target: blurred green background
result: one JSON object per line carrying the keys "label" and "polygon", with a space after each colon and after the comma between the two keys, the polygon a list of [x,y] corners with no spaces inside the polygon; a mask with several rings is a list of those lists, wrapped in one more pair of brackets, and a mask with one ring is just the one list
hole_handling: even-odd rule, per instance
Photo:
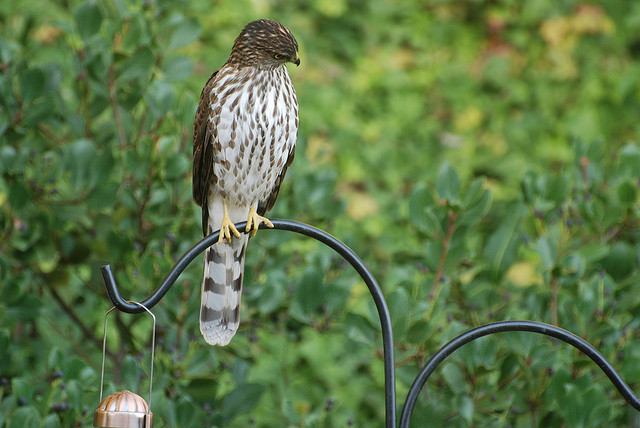
{"label": "blurred green background", "polygon": [[[319,226],[345,242],[367,263],[383,287],[394,323],[399,404],[422,365],[440,346],[467,329],[495,320],[524,319],[554,323],[585,338],[611,361],[634,390],[640,383],[640,296],[638,292],[640,147],[640,1],[514,0],[325,0],[297,2],[268,0],[100,1],[25,0],[0,2],[0,427],[90,427],[98,399],[104,314],[110,307],[99,272],[100,265],[111,264],[126,299],[143,300],[155,288],[179,256],[201,237],[200,211],[191,201],[191,133],[196,104],[207,77],[226,60],[235,37],[247,22],[266,16],[284,23],[299,41],[302,66],[289,68],[301,105],[297,158],[288,173],[272,215]],[[211,348],[202,341],[197,326],[203,258],[198,258],[156,308],[158,336],[152,407],[158,427],[316,427],[383,426],[384,395],[379,322],[366,288],[354,272],[326,248],[306,238],[281,231],[263,231],[248,245],[241,331],[227,348]],[[638,418],[595,365],[572,349],[534,334],[509,333],[479,340],[455,353],[430,379],[414,413],[414,426],[573,426],[630,426]],[[148,317],[115,313],[110,317],[105,392],[128,388],[146,397],[151,325]]]}

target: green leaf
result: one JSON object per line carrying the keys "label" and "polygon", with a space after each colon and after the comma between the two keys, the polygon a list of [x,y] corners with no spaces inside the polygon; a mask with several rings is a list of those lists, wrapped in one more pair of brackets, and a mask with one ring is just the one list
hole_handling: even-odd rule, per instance
{"label": "green leaf", "polygon": [[460,217],[459,222],[460,225],[470,225],[479,222],[489,211],[491,204],[491,191],[484,188],[486,180],[484,179],[475,179],[463,197],[463,211]]}
{"label": "green leaf", "polygon": [[123,387],[127,389],[132,391],[136,391],[140,383],[140,378],[141,370],[138,362],[133,356],[128,355],[125,356],[121,371],[121,376],[123,380]]}
{"label": "green leaf", "polygon": [[524,201],[528,204],[532,204],[538,195],[537,182],[538,177],[536,172],[531,170],[527,170],[521,182],[522,193],[524,198]]}
{"label": "green leaf", "polygon": [[319,272],[310,270],[306,272],[297,285],[294,295],[294,302],[290,309],[290,314],[299,321],[306,322],[315,315],[317,310],[323,305],[324,301],[323,295],[325,290],[323,288],[323,280],[322,276]]}
{"label": "green leaf", "polygon": [[566,284],[572,284],[577,282],[584,275],[586,268],[586,263],[584,259],[578,254],[573,253],[566,256],[560,262],[560,269],[561,267],[560,275],[561,275],[560,279],[561,283]]}
{"label": "green leaf", "polygon": [[251,368],[251,364],[246,360],[238,358],[239,359],[235,359],[231,368],[231,373],[236,384],[242,384],[244,383]]}
{"label": "green leaf", "polygon": [[45,93],[33,100],[33,101],[25,111],[22,125],[30,127],[33,126],[50,118],[57,112],[56,108],[57,104],[54,94],[49,93]]}
{"label": "green leaf", "polygon": [[197,40],[200,35],[200,28],[197,20],[193,19],[183,19],[173,29],[169,42],[169,49],[175,49],[189,44]]}
{"label": "green leaf", "polygon": [[36,251],[36,261],[37,265],[41,272],[47,274],[52,272],[57,266],[60,259],[60,255],[56,247],[51,242],[41,243],[41,244],[37,246]]}
{"label": "green leaf", "polygon": [[41,95],[45,89],[46,78],[43,71],[39,68],[29,68],[21,77],[22,96],[24,102],[29,102]]}
{"label": "green leaf", "polygon": [[637,263],[637,257],[633,247],[626,242],[616,242],[611,248],[610,252],[602,262],[604,269],[616,280],[620,280],[625,278],[638,268]]}
{"label": "green leaf", "polygon": [[151,208],[155,206],[168,204],[170,201],[170,197],[169,190],[165,188],[161,187],[162,188],[156,188],[152,189],[149,199],[148,203]]}
{"label": "green leaf", "polygon": [[544,194],[546,199],[551,200],[558,204],[562,203],[569,195],[572,189],[573,184],[571,179],[569,173],[563,173],[555,177],[547,177],[544,181]]}
{"label": "green leaf", "polygon": [[176,410],[176,426],[185,427],[197,425],[194,422],[199,416],[196,410],[196,406],[194,402],[186,397],[179,397],[175,408]]}
{"label": "green leaf", "polygon": [[576,250],[579,255],[588,263],[597,261],[607,256],[610,250],[608,245],[595,242],[591,242],[583,245]]}
{"label": "green leaf", "polygon": [[107,181],[105,180],[90,193],[87,199],[87,204],[90,209],[98,211],[112,208],[116,202],[117,193],[121,184],[114,181]]}
{"label": "green leaf", "polygon": [[287,279],[284,273],[280,271],[276,271],[269,274],[267,282],[260,287],[256,292],[258,295],[255,300],[255,303],[259,311],[264,314],[268,314],[276,311],[285,300],[286,296],[286,291],[283,285],[286,283]]}
{"label": "green leaf", "polygon": [[136,12],[126,17],[124,24],[124,28],[122,40],[120,46],[120,48],[123,52],[132,53],[139,47],[148,45],[150,43],[151,39],[149,32],[149,23],[142,14]]}
{"label": "green leaf", "polygon": [[472,424],[474,409],[474,404],[473,400],[470,396],[466,395],[461,396],[458,406],[460,414],[470,427]]}
{"label": "green leaf", "polygon": [[11,207],[15,210],[19,212],[28,204],[31,199],[31,192],[25,185],[22,181],[14,181],[14,183],[10,186],[9,191],[9,195],[8,200]]}
{"label": "green leaf", "polygon": [[42,428],[60,428],[61,426],[60,421],[58,415],[54,414],[48,414],[42,424]]}
{"label": "green leaf", "polygon": [[454,204],[458,202],[460,190],[460,179],[458,174],[450,164],[445,162],[440,169],[437,178],[436,187],[439,197],[445,200],[450,204]]}
{"label": "green leaf", "polygon": [[449,387],[454,392],[459,394],[464,393],[468,390],[468,383],[461,368],[457,364],[453,363],[446,363],[442,369],[442,375],[445,381]]}
{"label": "green leaf", "polygon": [[39,428],[41,423],[41,418],[39,413],[34,407],[30,406],[25,406],[20,408],[15,411],[7,425],[7,428]]}
{"label": "green leaf", "polygon": [[394,335],[397,338],[402,338],[406,332],[408,325],[410,310],[409,296],[403,287],[399,287],[387,296],[387,301],[391,318],[392,320]]}
{"label": "green leaf", "polygon": [[95,172],[95,161],[97,156],[97,152],[93,142],[86,139],[82,139],[74,142],[67,146],[64,157],[66,169],[71,172],[71,181],[76,192],[81,192],[87,189],[91,183],[91,177]]}
{"label": "green leaf", "polygon": [[[87,363],[83,360],[75,355],[68,356],[64,361],[64,366],[62,369],[65,374],[65,377],[72,379],[76,379],[79,378],[83,370],[87,369]],[[123,379],[126,379],[125,375],[129,376],[133,373],[122,373]],[[132,359],[134,358],[129,356],[125,358],[125,363],[128,359]]]}
{"label": "green leaf", "polygon": [[186,357],[183,361],[184,371],[184,378],[203,378],[208,377],[217,364],[217,355],[215,352],[214,348],[198,347],[194,352],[190,352],[187,359]]}
{"label": "green leaf", "polygon": [[27,403],[31,402],[34,394],[34,385],[29,382],[23,378],[12,378],[11,381],[11,391],[14,396],[18,398],[23,398],[27,400]]}
{"label": "green leaf", "polygon": [[48,369],[51,371],[59,370],[64,360],[64,356],[58,347],[54,347],[49,351],[48,362]]}
{"label": "green leaf", "polygon": [[15,163],[17,156],[17,152],[15,148],[9,145],[3,145],[0,149],[0,172],[10,172]]}
{"label": "green leaf", "polygon": [[347,1],[343,0],[320,0],[313,3],[315,9],[321,14],[328,17],[333,18],[337,18],[341,16],[348,11]]}
{"label": "green leaf", "polygon": [[425,259],[424,258],[425,263],[431,271],[437,271],[440,261],[442,254],[442,245],[440,242],[429,240],[425,245],[425,251],[424,255]]}
{"label": "green leaf", "polygon": [[225,396],[222,402],[221,412],[225,421],[229,422],[235,418],[239,414],[248,412],[256,406],[261,396],[265,390],[265,386],[261,384],[244,384],[239,386],[234,390]]}
{"label": "green leaf", "polygon": [[[154,109],[156,117],[160,118],[164,117],[171,108],[174,101],[174,87],[167,82],[155,80],[149,86],[146,99],[148,100],[149,107]],[[169,139],[170,143],[174,141],[172,138],[165,136],[160,139]],[[158,146],[161,146],[159,141]]]}
{"label": "green leaf", "polygon": [[282,414],[288,419],[289,422],[296,424],[300,424],[300,417],[296,411],[294,406],[291,400],[283,400],[281,407]]}
{"label": "green leaf", "polygon": [[622,204],[629,206],[635,204],[637,197],[638,192],[637,189],[637,185],[630,180],[626,180],[617,185],[616,191],[617,195]]}
{"label": "green leaf", "polygon": [[[7,351],[10,349],[10,339],[9,330],[3,327],[0,331],[0,349],[4,349],[6,351],[0,354],[0,368],[3,372],[7,372],[8,367],[11,359],[10,352]],[[0,303],[0,309],[4,311],[7,309]]]}
{"label": "green leaf", "polygon": [[178,56],[165,59],[162,64],[162,70],[167,80],[176,81],[181,81],[187,78],[192,75],[193,71],[193,63],[190,59],[186,57],[182,57]]}
{"label": "green leaf", "polygon": [[191,166],[190,160],[185,156],[175,154],[167,159],[166,172],[168,179],[174,179],[181,176],[187,172]]}
{"label": "green leaf", "polygon": [[197,378],[189,381],[185,387],[183,391],[197,400],[205,402],[211,399],[212,391],[217,390],[218,386],[218,381],[214,379],[208,378]]}
{"label": "green leaf", "polygon": [[426,342],[430,338],[433,333],[432,323],[423,320],[419,320],[411,325],[407,333],[406,338],[408,342],[420,344]]}
{"label": "green leaf", "polygon": [[537,250],[544,267],[548,270],[552,270],[556,265],[558,256],[558,252],[557,243],[553,239],[548,236],[543,236],[538,239],[537,244]]}
{"label": "green leaf", "polygon": [[81,38],[85,40],[98,32],[100,28],[103,18],[103,16],[97,1],[93,0],[88,0],[80,4],[74,15],[77,28]]}
{"label": "green leaf", "polygon": [[421,185],[415,188],[411,194],[409,201],[409,218],[412,224],[430,236],[439,236],[442,232],[442,227],[433,210],[435,206],[431,193],[425,186]]}
{"label": "green leaf", "polygon": [[42,307],[42,303],[36,295],[32,294],[23,294],[17,301],[13,301],[7,310],[7,314],[13,319],[25,322],[32,321],[39,317]]}
{"label": "green leaf", "polygon": [[367,318],[359,314],[347,313],[345,321],[345,334],[353,341],[371,346],[378,339],[379,331],[373,327]]}
{"label": "green leaf", "polygon": [[[80,382],[74,378],[70,380],[66,383],[65,391],[67,396],[67,401],[70,405],[76,409],[82,409],[83,405],[83,398],[85,395],[82,387]],[[71,376],[67,376],[68,380]]]}
{"label": "green leaf", "polygon": [[635,144],[628,144],[619,152],[618,159],[618,166],[617,171],[621,177],[637,178],[640,174],[640,148]]}
{"label": "green leaf", "polygon": [[498,276],[505,272],[508,268],[516,259],[517,253],[517,249],[521,242],[522,231],[519,228],[524,211],[524,207],[519,203],[512,203],[504,209],[504,216],[499,227],[490,237],[487,244],[484,249],[483,253],[490,263],[491,269],[494,275]]}
{"label": "green leaf", "polygon": [[117,80],[119,85],[132,81],[143,83],[148,81],[151,75],[152,69],[155,63],[155,57],[152,51],[147,46],[139,49],[125,61],[120,65]]}

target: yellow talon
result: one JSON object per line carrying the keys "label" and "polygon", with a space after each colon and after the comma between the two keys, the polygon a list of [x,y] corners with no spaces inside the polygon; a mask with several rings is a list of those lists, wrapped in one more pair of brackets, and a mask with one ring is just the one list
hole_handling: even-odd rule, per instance
{"label": "yellow talon", "polygon": [[221,243],[225,238],[230,244],[231,240],[231,236],[230,231],[238,240],[241,236],[240,232],[237,230],[234,224],[231,220],[228,214],[227,204],[226,201],[223,201],[223,218],[222,223],[220,229],[220,234],[218,239],[218,243]]}
{"label": "yellow talon", "polygon": [[268,227],[272,228],[274,227],[271,221],[268,218],[258,215],[254,207],[252,206],[248,215],[247,224],[245,230],[247,232],[251,231],[251,236],[255,236],[260,224],[265,223]]}

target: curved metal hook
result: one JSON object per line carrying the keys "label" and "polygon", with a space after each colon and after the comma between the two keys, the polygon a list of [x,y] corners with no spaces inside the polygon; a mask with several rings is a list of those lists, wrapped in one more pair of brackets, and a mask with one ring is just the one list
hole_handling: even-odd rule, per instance
{"label": "curved metal hook", "polygon": [[[328,246],[350,263],[365,282],[372,296],[380,318],[383,343],[383,350],[385,385],[385,403],[386,427],[391,428],[396,426],[396,400],[393,339],[393,335],[389,311],[381,289],[375,278],[362,261],[352,250],[336,238],[321,230],[305,224],[293,221],[280,219],[271,219],[274,229],[285,230],[298,233],[312,238]],[[218,231],[207,236],[197,243],[183,255],[169,272],[160,285],[147,299],[141,302],[144,307],[151,308],[159,302],[175,282],[184,269],[202,252],[217,242],[219,235]],[[120,294],[114,275],[109,265],[104,265],[101,270],[108,296],[116,308],[127,313],[139,313],[144,310],[135,304],[125,301]],[[235,225],[239,231],[245,231],[246,221]],[[265,225],[261,224],[260,229],[268,229]]]}
{"label": "curved metal hook", "polygon": [[640,410],[640,400],[629,387],[602,354],[586,341],[574,334],[558,327],[543,323],[528,321],[506,321],[488,324],[468,331],[455,338],[444,346],[428,361],[414,381],[410,389],[401,414],[399,428],[408,428],[416,401],[424,385],[432,373],[445,359],[462,346],[481,337],[497,333],[510,331],[533,332],[553,337],[573,346],[585,354],[598,365],[629,404],[636,410]]}
{"label": "curved metal hook", "polygon": [[[156,316],[145,306],[140,303],[133,301],[128,301],[126,302],[135,305],[148,313],[153,318],[152,335],[152,340],[149,387],[148,409],[151,409],[152,386],[153,380],[153,376],[155,353],[156,322]],[[106,351],[107,329],[107,325],[108,315],[117,307],[113,306],[106,312],[104,322],[104,327],[102,357],[101,373],[100,392],[99,402],[102,403],[103,397],[104,375]]]}

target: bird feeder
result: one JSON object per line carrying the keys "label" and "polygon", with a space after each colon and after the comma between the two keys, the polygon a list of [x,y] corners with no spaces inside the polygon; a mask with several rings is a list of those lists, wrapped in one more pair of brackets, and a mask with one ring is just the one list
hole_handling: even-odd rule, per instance
{"label": "bird feeder", "polygon": [[153,374],[153,369],[155,350],[155,340],[156,320],[155,315],[151,312],[143,305],[137,302],[131,302],[143,308],[153,319],[151,360],[148,403],[139,395],[127,390],[123,390],[112,394],[103,399],[104,373],[106,349],[107,327],[107,321],[109,313],[115,309],[115,305],[105,314],[102,362],[100,393],[100,403],[94,414],[94,427],[103,428],[152,428],[153,424],[153,414],[150,409]]}

